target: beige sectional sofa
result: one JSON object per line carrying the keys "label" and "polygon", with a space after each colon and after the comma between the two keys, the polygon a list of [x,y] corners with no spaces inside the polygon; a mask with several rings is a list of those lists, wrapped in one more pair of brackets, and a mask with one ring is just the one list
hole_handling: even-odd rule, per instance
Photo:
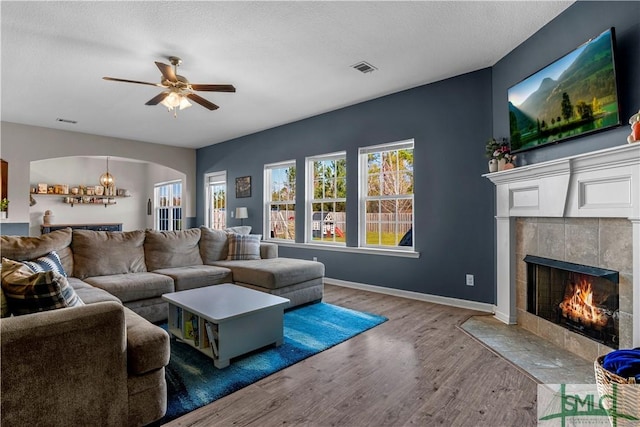
{"label": "beige sectional sofa", "polygon": [[17,261],[31,260],[56,251],[67,276],[67,280],[84,305],[0,319],[1,355],[1,397],[0,422],[1,426],[42,425],[144,425],[160,419],[166,411],[166,385],[164,368],[169,362],[170,350],[168,333],[152,323],[167,319],[167,305],[161,299],[162,294],[186,289],[231,282],[289,298],[293,306],[322,299],[324,267],[320,262],[277,258],[277,245],[259,242],[259,256],[246,260],[229,260],[229,243],[234,234],[202,227],[178,232],[135,231],[127,232],[101,232],[65,229],[38,237],[0,236],[2,257]]}

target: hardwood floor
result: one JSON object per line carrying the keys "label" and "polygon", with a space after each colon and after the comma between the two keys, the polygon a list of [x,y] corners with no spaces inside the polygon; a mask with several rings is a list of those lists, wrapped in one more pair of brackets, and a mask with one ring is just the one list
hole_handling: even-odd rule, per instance
{"label": "hardwood floor", "polygon": [[167,424],[173,426],[278,426],[284,425],[335,426],[536,426],[536,383],[531,378],[472,338],[457,326],[478,312],[336,286],[326,285],[324,302],[387,316],[389,321],[337,346],[318,354]]}

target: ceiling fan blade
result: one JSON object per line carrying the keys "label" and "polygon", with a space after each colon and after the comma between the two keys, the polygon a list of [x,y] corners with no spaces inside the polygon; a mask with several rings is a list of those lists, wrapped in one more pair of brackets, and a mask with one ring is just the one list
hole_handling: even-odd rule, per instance
{"label": "ceiling fan blade", "polygon": [[192,89],[198,91],[204,91],[225,92],[236,92],[235,86],[228,84],[191,84]]}
{"label": "ceiling fan blade", "polygon": [[140,81],[131,80],[123,79],[108,77],[103,77],[104,80],[120,82],[132,83],[150,85],[160,87],[165,87],[160,84]]}
{"label": "ceiling fan blade", "polygon": [[215,110],[219,108],[218,106],[203,98],[196,94],[190,93],[186,95],[186,96],[193,101],[210,110]]}
{"label": "ceiling fan blade", "polygon": [[146,105],[156,105],[165,99],[169,94],[169,92],[163,92],[159,94],[144,104]]}
{"label": "ceiling fan blade", "polygon": [[164,78],[165,79],[171,82],[175,83],[178,81],[175,73],[171,66],[163,63],[159,62],[156,61],[155,63],[161,72]]}

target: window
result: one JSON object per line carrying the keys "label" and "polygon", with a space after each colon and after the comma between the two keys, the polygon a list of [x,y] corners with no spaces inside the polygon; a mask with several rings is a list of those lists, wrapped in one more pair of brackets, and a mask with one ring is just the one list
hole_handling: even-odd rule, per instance
{"label": "window", "polygon": [[225,229],[227,220],[226,215],[226,172],[222,171],[205,175],[206,209],[206,226],[215,229]]}
{"label": "window", "polygon": [[163,183],[155,185],[155,229],[162,231],[182,230],[182,181],[172,181],[174,182]]}
{"label": "window", "polygon": [[413,250],[414,184],[414,144],[413,139],[401,142],[363,148],[359,149],[361,190],[360,195],[360,246],[402,249]]}
{"label": "window", "polygon": [[317,243],[331,243],[346,244],[346,154],[343,152],[308,158],[307,163],[307,195],[307,241]]}
{"label": "window", "polygon": [[269,236],[274,239],[282,239],[295,241],[295,197],[296,189],[295,185],[296,175],[295,161],[289,161],[276,164],[266,165],[264,169],[265,177],[265,236]]}

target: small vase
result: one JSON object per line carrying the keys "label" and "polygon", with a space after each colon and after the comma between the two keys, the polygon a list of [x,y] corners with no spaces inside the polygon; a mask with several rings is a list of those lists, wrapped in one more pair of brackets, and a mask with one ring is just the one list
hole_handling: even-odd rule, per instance
{"label": "small vase", "polygon": [[503,171],[506,164],[506,159],[503,158],[498,160],[498,171]]}
{"label": "small vase", "polygon": [[492,159],[488,161],[489,172],[491,173],[496,172],[498,169],[498,163],[497,159]]}

